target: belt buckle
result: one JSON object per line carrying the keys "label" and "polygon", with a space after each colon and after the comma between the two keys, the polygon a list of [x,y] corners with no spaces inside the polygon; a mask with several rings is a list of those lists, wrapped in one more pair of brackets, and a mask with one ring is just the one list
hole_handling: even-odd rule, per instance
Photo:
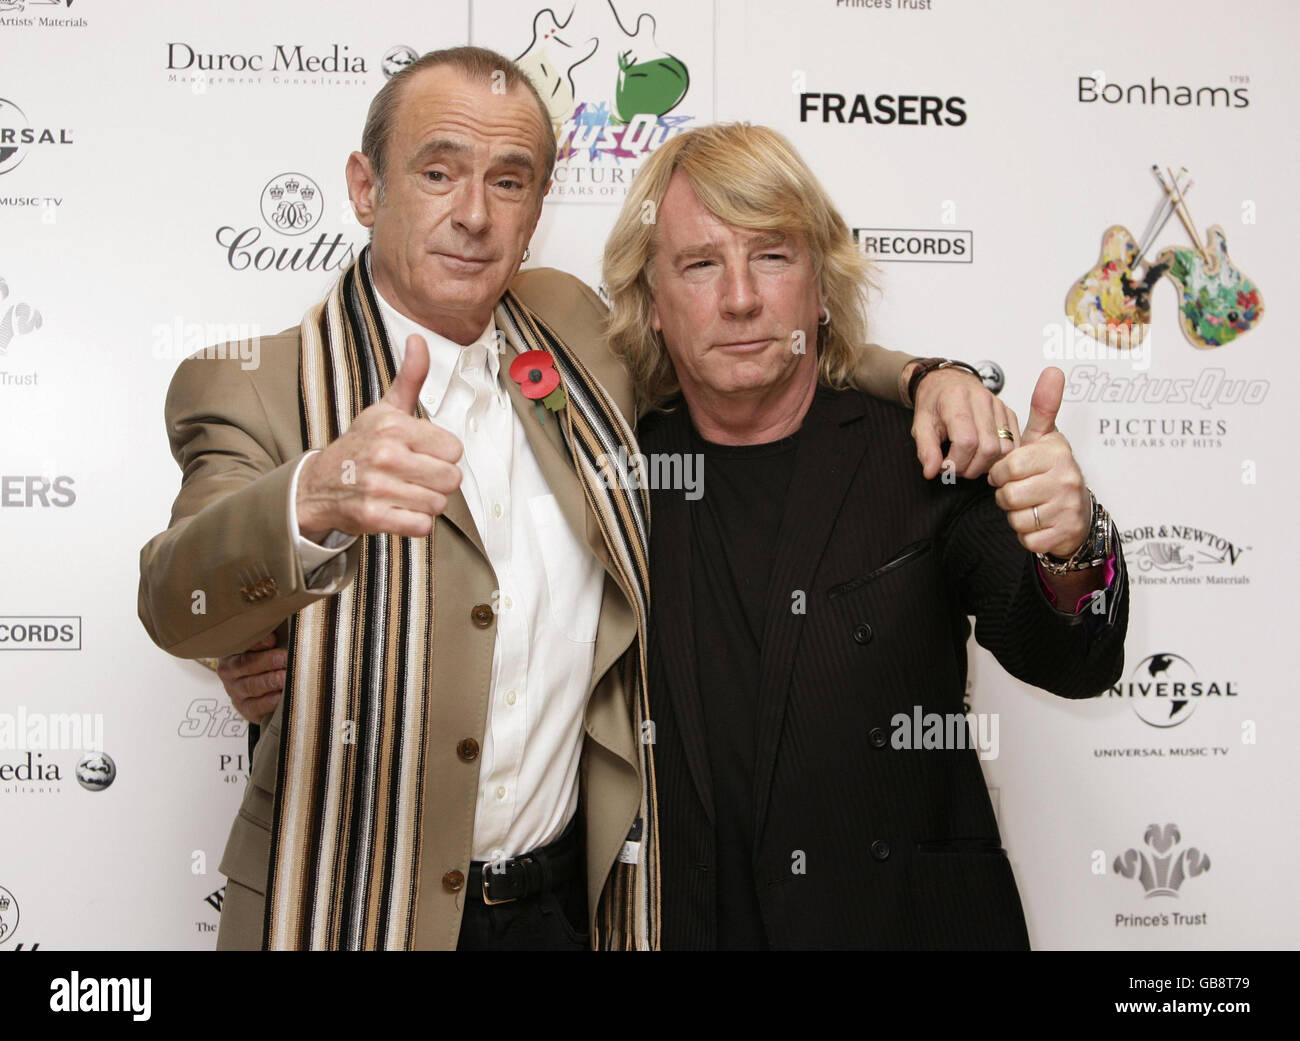
{"label": "belt buckle", "polygon": [[[482,894],[483,900],[486,905],[493,906],[517,901],[518,897],[508,897],[497,899],[493,899],[489,894],[489,876],[492,872],[492,862],[484,864],[482,871]],[[504,870],[497,873],[504,874]],[[504,865],[506,861],[499,862]]]}

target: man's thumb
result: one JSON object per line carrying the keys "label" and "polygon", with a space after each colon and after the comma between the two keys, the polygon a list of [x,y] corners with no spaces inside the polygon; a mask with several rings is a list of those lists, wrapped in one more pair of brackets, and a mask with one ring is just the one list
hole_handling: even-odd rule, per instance
{"label": "man's thumb", "polygon": [[1061,406],[1065,382],[1065,376],[1062,370],[1056,367],[1048,367],[1040,374],[1031,399],[1029,419],[1022,433],[1021,444],[1028,444],[1055,430],[1056,418]]}
{"label": "man's thumb", "polygon": [[383,400],[407,414],[413,414],[422,388],[428,373],[430,361],[427,344],[423,337],[417,334],[413,334],[407,337],[404,358],[399,371]]}

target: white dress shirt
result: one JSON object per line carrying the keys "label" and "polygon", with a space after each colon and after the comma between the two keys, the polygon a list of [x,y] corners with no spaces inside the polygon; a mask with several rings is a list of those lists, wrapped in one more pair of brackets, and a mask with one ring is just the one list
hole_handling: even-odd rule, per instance
{"label": "white dress shirt", "polygon": [[[588,546],[572,531],[546,481],[503,384],[512,351],[499,355],[494,320],[476,343],[463,347],[434,333],[401,314],[377,293],[383,322],[400,365],[408,334],[419,333],[429,345],[430,368],[419,398],[433,422],[454,434],[464,445],[461,489],[497,580],[495,641],[485,738],[482,749],[472,859],[490,862],[530,851],[555,840],[576,811],[583,722],[603,586],[603,568]],[[290,486],[289,527],[311,587],[339,578],[343,567],[342,552],[356,537],[332,531],[321,546],[301,536],[296,523],[296,486],[301,463]],[[442,735],[453,742],[463,735]]]}

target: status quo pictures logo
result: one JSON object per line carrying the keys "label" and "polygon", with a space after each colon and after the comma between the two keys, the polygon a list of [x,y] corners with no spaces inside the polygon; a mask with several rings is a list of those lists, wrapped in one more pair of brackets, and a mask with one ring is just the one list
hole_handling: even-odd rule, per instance
{"label": "status quo pictures logo", "polygon": [[23,163],[33,151],[44,151],[49,149],[73,144],[71,128],[50,126],[32,122],[24,111],[13,101],[0,97],[0,176],[10,173]]}
{"label": "status quo pictures logo", "polygon": [[224,225],[215,234],[216,241],[224,250],[228,265],[235,271],[330,271],[345,268],[353,259],[353,245],[342,232],[318,231],[311,238],[303,238],[316,229],[325,211],[325,198],[317,182],[301,172],[287,172],[272,177],[263,187],[257,200],[262,226],[251,224],[246,226]]}
{"label": "status quo pictures logo", "polygon": [[1188,525],[1163,524],[1134,527],[1120,534],[1131,579],[1135,585],[1197,586],[1202,585],[1249,585],[1251,580],[1239,567],[1242,555],[1253,547],[1239,545],[1220,535]]}
{"label": "status quo pictures logo", "polygon": [[[1143,849],[1129,848],[1115,858],[1111,866],[1115,875],[1137,882],[1141,886],[1144,899],[1163,898],[1178,899],[1184,886],[1188,881],[1205,875],[1211,868],[1211,858],[1195,846],[1183,846],[1181,832],[1175,823],[1153,824],[1148,826],[1143,837]],[[1202,926],[1207,924],[1208,912],[1192,913],[1162,909],[1157,905],[1140,914],[1116,913],[1114,923],[1115,927],[1131,927]]]}
{"label": "status quo pictures logo", "polygon": [[86,18],[70,15],[75,2],[80,3],[79,14],[86,0],[0,0],[0,28],[23,27],[48,28],[85,28],[87,24]]}
{"label": "status quo pictures logo", "polygon": [[709,70],[695,67],[697,53],[703,61],[712,51],[712,19],[701,16],[699,1],[654,2],[652,13],[639,7],[643,0],[578,0],[564,15],[549,7],[538,9],[531,19],[531,34],[503,8],[497,21],[517,25],[513,33],[488,43],[513,56],[533,82],[547,105],[557,142],[557,161],[550,197],[563,201],[618,201],[626,194],[638,166],[654,149],[711,111],[711,103],[701,104],[699,83],[709,82]]}

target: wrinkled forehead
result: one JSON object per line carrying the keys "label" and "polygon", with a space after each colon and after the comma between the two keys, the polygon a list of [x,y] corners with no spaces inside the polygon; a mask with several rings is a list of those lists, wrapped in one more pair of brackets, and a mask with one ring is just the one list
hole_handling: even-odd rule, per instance
{"label": "wrinkled forehead", "polygon": [[522,84],[506,92],[495,92],[491,82],[472,80],[452,67],[440,67],[423,71],[409,82],[401,95],[395,120],[394,144],[404,158],[411,158],[434,141],[458,143],[471,150],[488,149],[494,156],[498,153],[524,153],[531,157],[538,171],[544,167],[545,136],[551,128],[543,123],[536,101]]}

